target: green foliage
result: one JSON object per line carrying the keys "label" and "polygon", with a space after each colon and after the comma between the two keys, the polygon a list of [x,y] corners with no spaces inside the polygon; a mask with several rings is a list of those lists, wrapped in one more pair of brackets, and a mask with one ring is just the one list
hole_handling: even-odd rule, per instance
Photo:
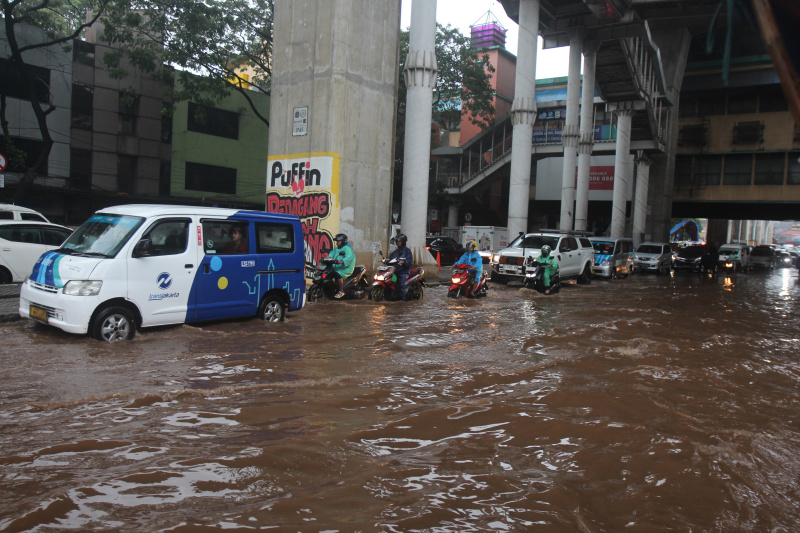
{"label": "green foliage", "polygon": [[[136,0],[129,2],[115,0],[103,18],[105,25],[103,39],[113,45],[113,50],[105,55],[104,59],[111,68],[113,77],[124,78],[133,70],[145,73],[163,81],[173,103],[186,100],[211,105],[235,91],[241,92],[249,102],[247,85],[266,93],[270,92],[273,6],[273,0]],[[250,102],[254,112],[266,123],[268,122]],[[251,73],[249,79],[245,79],[241,72],[246,69]],[[179,83],[171,84],[172,76],[176,76]]]}

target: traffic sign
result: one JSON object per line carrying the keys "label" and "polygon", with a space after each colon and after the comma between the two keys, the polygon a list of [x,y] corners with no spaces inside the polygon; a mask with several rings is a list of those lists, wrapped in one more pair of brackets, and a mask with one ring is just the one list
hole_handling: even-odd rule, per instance
{"label": "traffic sign", "polygon": [[1,172],[6,169],[7,163],[7,159],[1,152],[0,155],[0,172]]}

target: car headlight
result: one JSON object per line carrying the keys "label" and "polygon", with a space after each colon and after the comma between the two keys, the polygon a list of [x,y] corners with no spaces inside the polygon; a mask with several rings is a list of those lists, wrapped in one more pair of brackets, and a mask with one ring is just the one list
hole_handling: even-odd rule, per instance
{"label": "car headlight", "polygon": [[500,255],[498,254],[494,254],[496,255],[491,256],[491,261],[495,263],[499,263],[500,259]]}
{"label": "car headlight", "polygon": [[74,280],[66,283],[63,289],[63,294],[67,295],[84,296],[93,296],[98,294],[102,286],[102,281],[98,280],[82,280],[78,281]]}

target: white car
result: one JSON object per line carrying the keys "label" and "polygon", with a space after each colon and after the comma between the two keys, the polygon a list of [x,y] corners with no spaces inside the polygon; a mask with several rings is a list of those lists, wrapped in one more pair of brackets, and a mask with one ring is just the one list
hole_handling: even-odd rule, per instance
{"label": "white car", "polygon": [[578,232],[563,232],[556,230],[543,230],[537,233],[522,234],[509,244],[507,248],[503,249],[492,255],[491,262],[491,278],[493,282],[506,283],[510,281],[525,281],[525,264],[538,258],[544,245],[550,246],[552,253],[558,264],[561,281],[574,279],[581,284],[590,284],[592,276],[595,251],[585,234]]}
{"label": "white car", "polygon": [[58,248],[73,232],[68,228],[47,222],[12,220],[0,220],[0,283],[22,282],[31,272],[34,265],[41,255],[46,252]]}
{"label": "white car", "polygon": [[32,209],[17,205],[0,203],[0,220],[21,220],[45,222],[50,222],[44,215]]}
{"label": "white car", "polygon": [[639,245],[634,254],[633,260],[636,271],[653,271],[658,274],[671,270],[673,262],[673,253],[669,243],[650,242],[646,242]]}

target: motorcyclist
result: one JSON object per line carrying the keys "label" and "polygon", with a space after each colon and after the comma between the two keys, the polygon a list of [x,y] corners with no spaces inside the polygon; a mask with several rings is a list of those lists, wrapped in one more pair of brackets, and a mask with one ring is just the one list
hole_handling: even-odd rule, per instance
{"label": "motorcyclist", "polygon": [[351,247],[348,242],[348,238],[346,234],[340,233],[333,238],[336,243],[336,247],[328,254],[328,258],[334,259],[332,275],[336,281],[338,290],[333,298],[340,299],[344,296],[343,287],[345,279],[353,273],[355,265],[355,255]]}
{"label": "motorcyclist", "polygon": [[467,251],[455,262],[455,265],[466,264],[470,266],[469,273],[472,284],[472,296],[478,288],[483,269],[483,261],[481,256],[476,250],[477,244],[474,240],[470,240],[466,244]]}
{"label": "motorcyclist", "polygon": [[703,271],[710,271],[714,274],[716,272],[719,260],[719,253],[716,244],[708,244],[700,260]]}
{"label": "motorcyclist", "polygon": [[549,245],[542,246],[540,256],[536,259],[536,263],[544,266],[543,279],[542,277],[545,290],[543,294],[550,295],[551,277],[556,271],[558,267],[558,263],[551,254],[551,249]]}
{"label": "motorcyclist", "polygon": [[407,302],[406,288],[406,284],[413,260],[413,254],[407,246],[407,236],[404,234],[400,234],[395,237],[396,249],[391,253],[389,259],[398,259],[398,264],[395,270],[395,275],[397,276],[402,300]]}

